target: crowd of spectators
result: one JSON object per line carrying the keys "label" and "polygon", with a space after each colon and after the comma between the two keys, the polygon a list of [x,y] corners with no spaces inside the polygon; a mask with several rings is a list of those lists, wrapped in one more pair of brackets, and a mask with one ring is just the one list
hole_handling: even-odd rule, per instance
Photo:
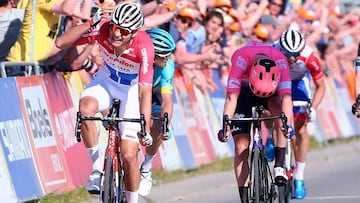
{"label": "crowd of spectators", "polygon": [[[191,82],[203,91],[207,90],[213,91],[219,88],[213,81],[213,74],[219,74],[225,86],[231,56],[234,51],[243,46],[250,40],[256,40],[270,43],[278,39],[281,33],[290,27],[301,31],[306,37],[307,44],[314,48],[321,60],[322,68],[327,75],[331,74],[339,85],[346,85],[353,90],[354,64],[357,47],[360,41],[360,9],[354,8],[348,12],[340,12],[339,0],[203,0],[135,0],[141,7],[145,15],[143,30],[158,27],[165,29],[173,36],[177,44],[177,48],[171,57],[175,60],[177,68],[181,71],[185,79]],[[62,34],[71,26],[87,22],[99,7],[104,10],[104,16],[105,20],[120,1],[104,0],[66,0],[62,1],[31,0],[0,0],[0,53],[1,61],[38,61],[42,66],[64,72],[71,71],[81,71],[85,85],[103,62],[96,43],[60,50],[55,43],[56,37]],[[35,1],[37,9],[32,9]]]}

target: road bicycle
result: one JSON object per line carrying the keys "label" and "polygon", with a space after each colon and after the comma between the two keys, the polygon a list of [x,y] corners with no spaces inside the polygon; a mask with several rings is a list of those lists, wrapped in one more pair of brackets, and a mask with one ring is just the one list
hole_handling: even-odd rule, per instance
{"label": "road bicycle", "polygon": [[268,163],[265,157],[264,148],[262,141],[262,131],[261,127],[262,121],[271,120],[281,119],[283,127],[286,132],[288,128],[287,123],[287,118],[284,113],[280,113],[280,115],[276,116],[263,117],[264,107],[262,106],[253,106],[252,109],[252,117],[248,118],[234,118],[230,119],[228,115],[224,115],[223,122],[223,132],[226,132],[227,126],[229,126],[230,122],[251,122],[251,129],[250,134],[253,142],[250,154],[250,179],[248,195],[249,197],[249,201],[257,203],[264,202],[272,202],[276,199],[277,195],[275,187],[275,182],[273,177]]}
{"label": "road bicycle", "polygon": [[[284,166],[288,179],[287,183],[283,186],[278,186],[278,191],[279,195],[278,202],[281,203],[289,203],[294,197],[294,173],[296,169],[296,155],[294,149],[295,149],[294,136],[290,136],[288,137],[287,138],[287,143],[285,155]],[[310,99],[306,101],[293,101],[293,108],[297,107],[304,108],[304,113],[299,113],[301,114],[294,115],[294,120],[298,121],[301,120],[308,120],[309,116],[310,114],[311,116],[311,101]]]}
{"label": "road bicycle", "polygon": [[124,179],[124,175],[123,162],[122,162],[119,142],[121,138],[119,134],[119,122],[133,122],[140,123],[141,129],[139,133],[141,136],[145,136],[145,128],[146,122],[143,114],[140,115],[140,118],[119,118],[119,114],[120,100],[114,100],[113,104],[110,109],[110,112],[108,116],[101,117],[93,116],[82,116],[80,112],[77,112],[76,124],[75,128],[77,141],[80,142],[81,140],[81,129],[82,121],[102,121],[107,130],[108,136],[108,144],[106,148],[104,162],[103,171],[101,179],[101,184],[99,196],[99,202],[110,203],[123,203],[127,202],[126,197]]}

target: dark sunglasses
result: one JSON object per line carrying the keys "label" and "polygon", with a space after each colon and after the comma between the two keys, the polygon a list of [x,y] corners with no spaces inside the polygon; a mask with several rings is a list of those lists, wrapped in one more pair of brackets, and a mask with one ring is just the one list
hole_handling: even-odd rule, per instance
{"label": "dark sunglasses", "polygon": [[287,58],[294,57],[296,58],[300,56],[300,52],[293,52],[284,51],[282,52]]}
{"label": "dark sunglasses", "polygon": [[281,4],[274,2],[271,1],[270,4],[280,7],[284,6],[282,5],[284,4]]}
{"label": "dark sunglasses", "polygon": [[187,25],[190,26],[192,25],[192,20],[189,20],[191,19],[184,17],[180,16],[178,17],[181,22],[181,23],[185,24],[189,24]]}
{"label": "dark sunglasses", "polygon": [[114,24],[111,24],[110,26],[110,30],[113,32],[119,31],[122,36],[126,36],[132,33],[131,32],[129,29],[123,28]]}

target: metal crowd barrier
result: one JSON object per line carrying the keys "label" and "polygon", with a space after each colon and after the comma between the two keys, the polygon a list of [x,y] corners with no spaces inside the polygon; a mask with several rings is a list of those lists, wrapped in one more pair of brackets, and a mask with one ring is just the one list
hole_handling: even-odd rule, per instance
{"label": "metal crowd barrier", "polygon": [[[5,78],[8,77],[7,71],[6,70],[7,68],[18,67],[25,67],[25,69],[20,72],[23,73],[23,76],[38,75],[40,75],[40,68],[38,62],[13,62],[3,61],[5,62],[0,62],[0,74],[1,78]],[[13,76],[12,74],[11,76]]]}

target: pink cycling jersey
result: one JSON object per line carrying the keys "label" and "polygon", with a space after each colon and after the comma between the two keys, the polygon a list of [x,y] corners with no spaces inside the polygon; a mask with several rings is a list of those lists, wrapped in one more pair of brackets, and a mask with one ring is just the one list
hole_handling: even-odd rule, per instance
{"label": "pink cycling jersey", "polygon": [[104,63],[97,74],[103,76],[107,77],[116,82],[123,85],[133,85],[137,83],[140,83],[151,86],[153,81],[153,72],[154,50],[153,44],[151,39],[146,32],[141,31],[137,31],[133,37],[131,42],[121,55],[117,56],[116,57],[114,49],[109,40],[110,21],[101,24],[97,29],[91,29],[72,45],[75,45],[85,44],[95,40],[97,40],[103,57]]}
{"label": "pink cycling jersey", "polygon": [[228,83],[227,88],[227,92],[232,92],[240,94],[241,86],[241,80],[247,80],[248,76],[253,60],[254,56],[258,54],[263,54],[267,56],[271,59],[275,61],[281,72],[281,76],[279,84],[277,91],[279,96],[286,94],[291,94],[291,81],[289,68],[287,60],[285,56],[277,49],[268,44],[252,41],[247,44],[246,46],[239,49],[234,53],[231,59],[232,66],[229,75]]}

